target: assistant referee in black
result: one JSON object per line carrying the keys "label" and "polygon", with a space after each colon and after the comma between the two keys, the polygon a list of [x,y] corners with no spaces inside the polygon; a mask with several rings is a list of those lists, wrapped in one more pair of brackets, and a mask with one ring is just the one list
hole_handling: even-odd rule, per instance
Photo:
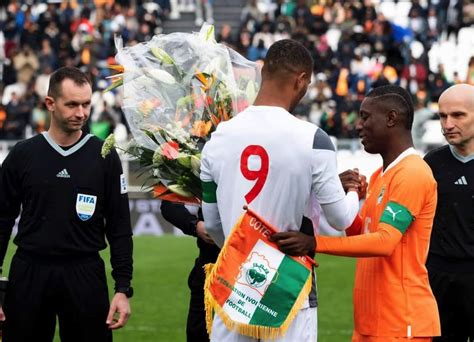
{"label": "assistant referee in black", "polygon": [[[92,89],[88,77],[76,68],[62,67],[51,75],[48,94],[44,101],[51,116],[51,125],[47,132],[16,144],[5,160],[0,170],[0,265],[3,261],[15,219],[21,213],[18,230],[14,242],[18,247],[10,265],[9,281],[4,306],[0,310],[0,319],[5,320],[3,342],[51,342],[54,337],[57,318],[61,340],[67,342],[93,342],[112,341],[112,330],[124,326],[131,312],[128,298],[132,295],[131,281],[132,275],[132,233],[126,182],[117,153],[113,151],[103,159],[101,155],[102,141],[82,131],[90,113]],[[115,293],[109,305],[109,298],[103,261],[98,252],[106,248],[107,242],[110,246],[112,273],[115,283]]]}
{"label": "assistant referee in black", "polygon": [[433,341],[442,342],[474,341],[474,153],[474,85],[460,84],[448,88],[439,98],[439,114],[442,132],[449,144],[432,151],[425,156],[425,160],[429,165],[438,184],[438,200],[431,238],[427,266],[431,286],[437,301],[441,324],[441,337],[435,337]]}

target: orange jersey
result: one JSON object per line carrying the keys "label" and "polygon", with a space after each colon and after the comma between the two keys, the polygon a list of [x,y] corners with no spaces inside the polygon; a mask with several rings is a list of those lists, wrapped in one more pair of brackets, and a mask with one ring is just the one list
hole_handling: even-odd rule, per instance
{"label": "orange jersey", "polygon": [[372,175],[369,185],[367,198],[361,210],[359,217],[348,232],[359,235],[338,238],[317,236],[317,252],[330,254],[362,257],[357,260],[354,290],[354,309],[355,331],[363,335],[386,337],[427,337],[440,335],[440,326],[437,305],[429,284],[427,271],[425,265],[437,199],[436,183],[429,166],[411,148],[401,155],[383,173],[381,168]]}

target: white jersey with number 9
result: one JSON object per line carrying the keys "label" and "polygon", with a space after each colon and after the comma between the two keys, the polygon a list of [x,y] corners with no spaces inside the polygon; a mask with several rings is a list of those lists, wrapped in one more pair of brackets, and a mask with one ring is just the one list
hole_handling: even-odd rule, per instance
{"label": "white jersey with number 9", "polygon": [[[214,236],[212,231],[221,229],[226,238],[243,212],[243,205],[247,205],[281,231],[299,230],[304,212],[308,205],[312,190],[319,203],[326,204],[341,200],[345,195],[337,173],[335,149],[327,134],[315,125],[296,118],[281,107],[261,106],[251,106],[231,120],[220,124],[202,151],[201,178],[203,186],[203,210],[207,230]],[[224,241],[215,241],[220,245]]]}

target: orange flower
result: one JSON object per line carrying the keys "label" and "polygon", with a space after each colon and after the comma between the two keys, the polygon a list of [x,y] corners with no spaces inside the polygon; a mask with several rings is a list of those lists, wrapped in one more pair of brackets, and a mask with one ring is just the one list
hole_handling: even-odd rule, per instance
{"label": "orange flower", "polygon": [[208,79],[205,74],[196,69],[196,72],[195,77],[201,82],[202,86],[201,88],[203,92],[205,92],[209,90],[214,83],[216,78],[214,74],[210,75],[210,76]]}
{"label": "orange flower", "polygon": [[210,96],[206,96],[206,102],[207,106],[208,106],[212,105],[214,101]]}
{"label": "orange flower", "polygon": [[190,131],[192,135],[199,137],[206,137],[208,134],[213,124],[209,121],[205,122],[206,121],[198,120],[200,121],[195,121],[193,126]]}
{"label": "orange flower", "polygon": [[167,159],[172,160],[177,158],[179,154],[179,145],[177,142],[173,141],[169,142],[168,142],[162,145],[161,146],[162,153]]}
{"label": "orange flower", "polygon": [[145,116],[143,117],[147,117],[153,109],[157,108],[160,104],[160,102],[158,99],[154,98],[152,99],[150,99],[142,101],[138,106],[139,111]]}
{"label": "orange flower", "polygon": [[210,115],[210,119],[211,119],[213,125],[216,126],[221,122],[220,118],[217,116],[211,113]]}
{"label": "orange flower", "polygon": [[108,68],[109,68],[116,71],[120,73],[123,73],[124,71],[124,66],[120,65],[109,65]]}
{"label": "orange flower", "polygon": [[201,204],[201,201],[196,197],[186,197],[180,196],[174,193],[173,193],[169,190],[163,184],[159,184],[154,187],[154,197],[159,199],[166,200],[173,202],[181,203],[186,204]]}
{"label": "orange flower", "polygon": [[197,69],[196,68],[196,73],[195,75],[198,80],[199,80],[205,87],[208,81],[204,74],[202,73]]}

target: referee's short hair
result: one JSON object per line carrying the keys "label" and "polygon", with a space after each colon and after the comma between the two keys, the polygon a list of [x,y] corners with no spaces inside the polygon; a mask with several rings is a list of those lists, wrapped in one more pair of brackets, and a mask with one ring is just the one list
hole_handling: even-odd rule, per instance
{"label": "referee's short hair", "polygon": [[270,46],[264,61],[264,65],[262,69],[262,79],[286,78],[289,73],[298,73],[307,72],[310,76],[313,69],[313,60],[308,50],[300,43],[295,40],[289,39],[284,39],[276,42]]}
{"label": "referee's short hair", "polygon": [[398,113],[402,114],[405,119],[405,129],[411,130],[413,122],[414,114],[414,108],[411,96],[405,89],[399,86],[395,85],[385,85],[383,86],[377,87],[371,90],[367,95],[368,98],[382,98],[383,96],[383,101],[380,101],[381,105],[385,106],[389,110],[394,110]]}
{"label": "referee's short hair", "polygon": [[53,98],[57,98],[61,96],[61,92],[62,88],[61,87],[62,83],[65,79],[69,79],[73,81],[77,85],[82,86],[87,84],[91,85],[91,82],[85,73],[84,73],[77,68],[73,67],[61,67],[52,74],[50,78],[48,92],[48,96]]}

